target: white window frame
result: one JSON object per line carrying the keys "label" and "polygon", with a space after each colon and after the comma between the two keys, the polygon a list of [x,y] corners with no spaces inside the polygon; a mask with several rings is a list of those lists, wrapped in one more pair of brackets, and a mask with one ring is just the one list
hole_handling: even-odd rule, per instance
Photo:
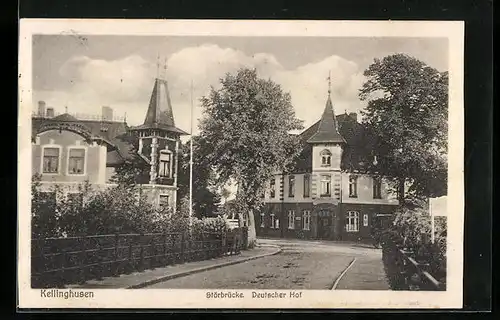
{"label": "white window frame", "polygon": [[[326,175],[324,174],[320,176],[320,196],[323,197],[331,197],[332,193],[332,179],[331,175]],[[328,182],[328,193],[325,193],[324,190]]]}
{"label": "white window frame", "polygon": [[[160,152],[158,162],[158,176],[161,178],[172,178],[173,174],[172,171],[173,153],[171,150],[167,149],[162,149],[164,150],[160,150]],[[162,155],[165,155],[163,154],[167,154],[169,155],[168,174],[169,175],[161,175],[160,173],[161,171]]]}
{"label": "white window frame", "polygon": [[276,194],[276,177],[273,177],[270,181],[270,198],[275,198]]}
{"label": "white window frame", "polygon": [[346,231],[349,232],[359,232],[359,212],[357,211],[349,211],[348,210],[346,219],[347,219],[346,227]]}
{"label": "white window frame", "polygon": [[293,210],[289,210],[288,213],[288,229],[292,230],[295,229],[295,211]]}
{"label": "white window frame", "polygon": [[[311,176],[308,174],[304,174],[303,179],[303,198],[309,198],[311,195]],[[307,194],[306,192],[307,189]]]}
{"label": "white window frame", "polygon": [[363,226],[366,227],[369,225],[369,218],[368,214],[363,214]]}
{"label": "white window frame", "polygon": [[310,229],[311,214],[309,210],[304,210],[303,213],[303,230],[305,230],[309,231]]}
{"label": "white window frame", "polygon": [[[87,172],[88,148],[85,146],[77,145],[73,145],[75,146],[68,146],[67,148],[66,163],[66,174],[72,176],[85,176]],[[84,150],[84,159],[83,172],[81,173],[71,173],[69,169],[70,151],[73,149],[80,149]]]}
{"label": "white window frame", "polygon": [[290,175],[288,178],[288,197],[290,198],[294,198],[295,196],[295,177],[294,175]]}
{"label": "white window frame", "polygon": [[[373,177],[372,180],[373,184],[372,189],[372,194],[374,199],[382,199],[382,181],[381,177]],[[378,194],[376,194],[376,190],[375,186],[378,185]]]}
{"label": "white window frame", "polygon": [[[349,178],[349,197],[352,198],[357,198],[358,196],[358,175],[350,175]],[[356,186],[352,188],[351,187],[352,185]]]}
{"label": "white window frame", "polygon": [[324,167],[331,167],[332,163],[332,153],[327,149],[325,149],[320,152],[321,160],[321,166]]}
{"label": "white window frame", "polygon": [[260,227],[263,228],[265,228],[265,213],[261,213],[260,215],[261,219]]}
{"label": "white window frame", "polygon": [[[62,156],[62,151],[63,149],[61,145],[51,144],[47,144],[42,146],[41,151],[41,160],[40,173],[43,175],[60,175],[61,173]],[[44,157],[45,149],[48,148],[52,148],[57,149],[59,150],[58,163],[58,168],[57,172],[47,173],[44,172]]]}

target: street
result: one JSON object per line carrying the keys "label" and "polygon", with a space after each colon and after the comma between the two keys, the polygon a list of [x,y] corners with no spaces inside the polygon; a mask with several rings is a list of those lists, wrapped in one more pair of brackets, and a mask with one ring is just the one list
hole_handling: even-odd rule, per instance
{"label": "street", "polygon": [[305,289],[328,290],[334,289],[379,290],[389,290],[383,269],[380,250],[355,244],[321,241],[313,241],[274,239],[258,239],[259,244],[280,246],[283,250],[279,254],[186,276],[158,283],[146,288],[217,289]]}

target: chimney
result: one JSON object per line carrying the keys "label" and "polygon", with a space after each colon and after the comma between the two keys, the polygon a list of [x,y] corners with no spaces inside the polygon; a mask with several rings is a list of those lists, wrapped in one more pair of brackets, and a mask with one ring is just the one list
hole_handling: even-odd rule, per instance
{"label": "chimney", "polygon": [[46,103],[43,101],[39,101],[38,104],[38,116],[41,117],[45,117],[45,113]]}
{"label": "chimney", "polygon": [[53,118],[54,116],[54,108],[50,107],[49,106],[46,110],[46,117],[49,118]]}
{"label": "chimney", "polygon": [[354,120],[357,122],[357,113],[349,113],[349,116]]}
{"label": "chimney", "polygon": [[101,120],[104,121],[113,121],[113,109],[108,106],[102,106],[102,111]]}

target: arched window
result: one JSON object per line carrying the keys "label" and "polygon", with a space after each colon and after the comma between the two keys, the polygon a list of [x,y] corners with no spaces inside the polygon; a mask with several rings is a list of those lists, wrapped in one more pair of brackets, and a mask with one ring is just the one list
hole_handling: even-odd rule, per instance
{"label": "arched window", "polygon": [[331,159],[332,153],[328,150],[324,149],[326,150],[321,151],[320,155],[321,157],[321,166],[322,166],[326,167],[331,166]]}

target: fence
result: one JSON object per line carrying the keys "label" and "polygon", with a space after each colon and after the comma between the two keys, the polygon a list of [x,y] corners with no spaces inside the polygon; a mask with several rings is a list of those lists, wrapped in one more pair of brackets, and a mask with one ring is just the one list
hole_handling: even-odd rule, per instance
{"label": "fence", "polygon": [[78,283],[83,283],[88,280],[117,275],[180,263],[210,259],[227,255],[239,254],[241,249],[244,248],[243,230],[234,230],[227,233],[204,233],[194,237],[189,237],[182,233],[127,234],[102,235],[79,237],[32,239],[31,276],[31,284],[32,288],[63,287],[67,284]]}
{"label": "fence", "polygon": [[446,285],[445,281],[439,281],[438,278],[445,280],[446,274],[445,270],[441,271],[440,277],[436,275],[436,270],[434,275],[431,274],[431,265],[429,261],[423,261],[416,259],[414,253],[399,246],[389,238],[383,240],[383,258],[387,276],[388,276],[392,289],[397,290],[433,291],[442,291],[446,290]]}

